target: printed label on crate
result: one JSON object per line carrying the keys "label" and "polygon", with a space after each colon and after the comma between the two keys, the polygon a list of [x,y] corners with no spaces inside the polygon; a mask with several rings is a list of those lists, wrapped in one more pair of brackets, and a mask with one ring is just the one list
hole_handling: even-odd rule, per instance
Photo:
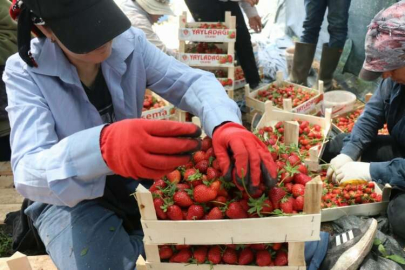
{"label": "printed label on crate", "polygon": [[156,119],[154,120],[161,119],[167,119],[172,115],[175,113],[175,109],[173,105],[169,105],[164,107],[163,107],[146,111],[142,112],[142,116],[140,116],[144,119]]}
{"label": "printed label on crate", "polygon": [[212,66],[225,67],[229,67],[233,66],[233,56],[231,55],[219,54],[198,54],[184,53],[180,53],[178,59],[182,62],[187,64],[191,66]]}
{"label": "printed label on crate", "polygon": [[179,39],[181,40],[194,41],[199,41],[220,42],[235,42],[236,38],[236,30],[232,29],[213,29],[191,28],[181,28],[183,29],[179,29]]}
{"label": "printed label on crate", "polygon": [[315,115],[318,113],[323,111],[323,94],[321,94],[309,100],[303,104],[293,109],[292,111],[296,113],[306,114],[310,114]]}

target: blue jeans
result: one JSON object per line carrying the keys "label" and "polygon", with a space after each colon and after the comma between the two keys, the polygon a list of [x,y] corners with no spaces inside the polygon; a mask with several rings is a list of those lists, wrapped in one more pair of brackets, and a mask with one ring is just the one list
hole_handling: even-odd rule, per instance
{"label": "blue jeans", "polygon": [[347,37],[348,27],[349,10],[351,2],[351,0],[304,0],[306,12],[306,17],[303,26],[304,30],[301,38],[301,42],[315,44],[317,44],[320,30],[322,25],[326,10],[328,8],[328,14],[327,18],[329,24],[328,29],[329,35],[330,33],[329,47],[336,48],[343,48]]}

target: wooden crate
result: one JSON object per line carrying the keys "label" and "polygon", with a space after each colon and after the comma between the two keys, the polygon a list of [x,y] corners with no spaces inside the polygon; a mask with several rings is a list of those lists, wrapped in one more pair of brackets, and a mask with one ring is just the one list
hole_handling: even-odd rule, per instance
{"label": "wooden crate", "polygon": [[156,120],[169,119],[174,119],[175,117],[176,110],[174,106],[155,93],[148,89],[147,88],[146,93],[146,94],[150,94],[154,97],[159,100],[162,100],[165,104],[165,106],[158,108],[145,111],[143,111],[141,117],[144,119]]}
{"label": "wooden crate", "polygon": [[333,221],[338,219],[343,216],[353,215],[356,216],[375,216],[385,212],[388,206],[392,188],[388,183],[382,190],[375,182],[375,192],[382,195],[382,202],[376,202],[372,203],[355,205],[340,207],[328,208],[322,209],[322,222]]}
{"label": "wooden crate", "polygon": [[298,145],[298,138],[299,128],[298,124],[296,120],[308,121],[310,124],[314,124],[319,125],[322,129],[324,139],[322,145],[321,149],[322,150],[318,151],[317,147],[312,148],[310,152],[309,152],[311,160],[314,161],[313,153],[315,153],[316,158],[316,162],[318,165],[318,158],[322,155],[324,146],[328,138],[329,133],[331,129],[331,109],[325,110],[325,117],[320,117],[309,115],[299,114],[275,109],[270,101],[265,102],[265,112],[262,117],[257,126],[256,129],[259,129],[268,126],[274,126],[278,121],[283,121],[289,124],[285,129],[285,133],[292,134],[285,137],[285,144],[290,144],[292,143]]}
{"label": "wooden crate", "polygon": [[[231,12],[225,12],[225,21],[223,24],[229,29],[206,29],[198,28],[203,24],[212,24],[212,22],[207,22],[187,23],[187,13],[184,12],[180,17],[179,26],[180,24],[179,33],[179,53],[177,57],[178,60],[192,67],[197,67],[203,69],[223,68],[227,70],[227,79],[232,80],[232,86],[225,88],[229,97],[233,99],[234,95],[235,69],[234,63],[235,55],[236,27],[236,16],[231,16]],[[186,53],[186,49],[188,45],[185,41],[200,42],[215,42],[217,46],[222,47],[227,54],[208,54]]]}
{"label": "wooden crate", "polygon": [[298,269],[305,269],[304,246],[304,241],[314,241],[319,240],[320,226],[320,202],[322,194],[322,180],[318,177],[306,184],[304,210],[305,214],[290,216],[229,220],[163,221],[157,219],[151,193],[140,184],[137,189],[136,196],[141,214],[141,220],[145,236],[144,240],[147,262],[140,256],[137,263],[137,269],[159,269],[163,270],[180,269],[209,269],[210,265],[198,265],[165,263],[160,261],[158,249],[158,245],[162,244],[187,245],[243,244],[260,243],[271,243],[288,242],[288,253],[289,265],[285,267],[265,267],[249,266],[215,265],[214,269],[224,270],[239,269],[243,270]]}
{"label": "wooden crate", "polygon": [[301,88],[305,91],[317,94],[314,97],[302,104],[292,109],[291,103],[291,99],[285,99],[283,109],[295,113],[309,114],[316,115],[321,114],[323,110],[323,82],[319,80],[318,90],[291,83],[283,80],[283,74],[280,70],[277,74],[277,80],[273,83],[262,87],[252,92],[248,84],[245,87],[245,94],[246,106],[252,108],[261,112],[265,112],[265,103],[255,98],[258,94],[258,92],[267,89],[270,85],[274,84],[280,87],[289,85],[293,85],[294,87]]}

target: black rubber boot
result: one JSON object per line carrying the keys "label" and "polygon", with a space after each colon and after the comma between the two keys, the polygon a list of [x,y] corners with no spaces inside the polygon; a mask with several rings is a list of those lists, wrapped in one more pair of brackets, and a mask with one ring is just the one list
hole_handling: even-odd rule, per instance
{"label": "black rubber boot", "polygon": [[312,65],[316,49],[316,44],[312,44],[306,43],[296,42],[292,69],[291,80],[294,84],[295,83],[307,86],[307,81],[308,75]]}
{"label": "black rubber boot", "polygon": [[332,81],[334,72],[336,69],[339,62],[340,57],[343,51],[343,48],[330,48],[326,42],[323,46],[319,74],[318,79],[323,81],[324,83],[324,91],[328,91],[332,90]]}

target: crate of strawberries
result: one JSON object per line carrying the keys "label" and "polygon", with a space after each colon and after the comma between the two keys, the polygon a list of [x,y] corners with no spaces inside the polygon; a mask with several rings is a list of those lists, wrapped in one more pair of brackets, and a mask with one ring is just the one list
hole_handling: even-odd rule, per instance
{"label": "crate of strawberries", "polygon": [[[364,110],[364,106],[361,106],[351,111],[338,116],[334,117],[332,121],[333,125],[333,129],[339,133],[351,133],[352,130],[355,124],[360,116],[363,112]],[[384,124],[384,125],[378,132],[379,135],[387,135],[389,134],[387,126],[387,124]]]}
{"label": "crate of strawberries", "polygon": [[[183,252],[190,256],[185,264],[179,265],[173,265],[177,259],[163,258],[155,253],[158,245],[183,245],[222,246],[233,247],[237,245],[247,245],[269,243],[288,243],[288,257],[288,266],[304,266],[303,259],[303,249],[297,248],[302,242],[318,240],[320,229],[320,204],[322,184],[320,177],[312,179],[303,163],[300,154],[293,149],[284,155],[280,155],[278,162],[279,168],[279,180],[277,185],[270,189],[261,184],[259,189],[253,193],[247,191],[245,187],[238,187],[222,178],[219,166],[212,147],[212,140],[206,136],[202,141],[202,149],[194,153],[191,162],[178,168],[161,179],[157,179],[149,190],[140,185],[135,193],[141,214],[141,221],[145,236],[144,240],[145,244],[148,263],[162,269],[180,269],[191,263],[194,255],[189,255],[194,249],[190,248]],[[282,162],[298,171],[290,177],[285,174]],[[270,249],[266,257],[275,260],[277,254],[272,254]],[[221,269],[239,269],[232,268],[228,265],[215,265]],[[182,252],[177,248],[172,250],[176,254]],[[257,265],[249,267],[240,269],[256,269]],[[255,255],[257,259],[257,251],[253,251]],[[270,261],[264,265],[270,266]],[[272,245],[261,245],[271,247]]]}
{"label": "crate of strawberries", "polygon": [[145,94],[144,99],[141,117],[145,119],[152,119],[156,120],[161,119],[168,119],[172,117],[175,113],[175,109],[174,106],[157,95],[149,90],[147,90]]}
{"label": "crate of strawberries", "polygon": [[[249,87],[246,87],[245,92],[246,105],[263,113],[265,109],[265,101],[271,101],[276,108],[289,110],[295,113],[318,115],[322,113],[323,109],[323,82],[319,81],[318,90],[291,83],[283,80],[283,72],[277,72],[277,80],[273,83],[264,86],[256,90],[251,92]],[[291,108],[284,108],[285,100],[291,100]]]}
{"label": "crate of strawberries", "polygon": [[196,23],[186,23],[184,28],[179,28],[179,40],[188,41],[194,41],[215,42],[235,42],[236,38],[236,29],[228,29],[228,26],[224,23],[219,22],[215,23],[198,22]]}
{"label": "crate of strawberries", "polygon": [[199,66],[208,67],[212,66],[221,67],[234,67],[234,60],[233,53],[228,54],[228,45],[220,43],[204,42],[192,42],[185,45],[185,51],[183,54],[182,52],[178,54],[178,60],[188,65],[197,67]]}

